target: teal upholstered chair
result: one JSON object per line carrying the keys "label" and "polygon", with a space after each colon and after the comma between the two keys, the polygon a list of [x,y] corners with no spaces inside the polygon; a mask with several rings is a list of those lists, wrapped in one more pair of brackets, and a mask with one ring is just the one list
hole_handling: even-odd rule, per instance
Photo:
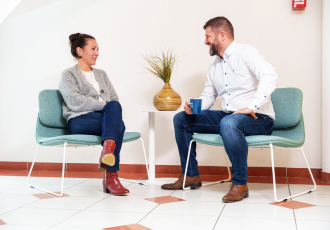
{"label": "teal upholstered chair", "polygon": [[[304,194],[311,192],[316,190],[316,184],[311,171],[302,147],[305,140],[305,134],[303,117],[302,112],[302,102],[303,96],[301,90],[294,88],[278,88],[272,93],[271,98],[274,107],[276,119],[274,122],[274,130],[272,135],[261,135],[247,136],[246,138],[249,148],[270,148],[272,164],[272,169],[274,192],[274,197],[277,202],[285,200]],[[311,177],[314,184],[314,189],[310,190],[278,200],[276,192],[276,186],[274,164],[273,148],[300,148],[308,168]],[[222,138],[219,134],[194,134],[189,148],[186,169],[187,170],[189,161],[191,144],[194,142],[216,146],[224,146]],[[229,181],[225,180],[202,185],[205,186],[225,181]],[[184,184],[185,184],[186,175],[185,173]],[[230,172],[229,174],[229,178],[230,180]],[[188,188],[184,188],[186,191]]]}
{"label": "teal upholstered chair", "polygon": [[[101,136],[89,135],[70,135],[66,121],[62,115],[62,109],[63,99],[59,90],[44,90],[39,93],[39,111],[36,128],[36,140],[38,145],[27,180],[27,185],[39,190],[50,193],[56,196],[62,196],[63,192],[65,164],[66,147],[79,147],[100,145],[101,141]],[[40,146],[64,146],[63,155],[62,180],[61,185],[61,191],[60,195],[54,193],[38,187],[29,184],[29,180]],[[123,143],[134,141],[140,139],[142,144],[148,177],[149,175],[146,155],[144,143],[139,132],[125,132],[123,140]],[[148,185],[137,181],[125,180],[135,183],[146,185]]]}

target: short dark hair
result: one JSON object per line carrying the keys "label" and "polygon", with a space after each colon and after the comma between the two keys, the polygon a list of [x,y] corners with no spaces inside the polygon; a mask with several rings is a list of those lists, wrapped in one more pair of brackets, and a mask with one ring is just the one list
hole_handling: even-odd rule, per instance
{"label": "short dark hair", "polygon": [[95,39],[94,37],[86,34],[76,33],[75,34],[71,34],[69,37],[69,39],[71,47],[71,53],[75,58],[79,58],[78,57],[77,53],[76,48],[79,47],[83,49],[87,44],[87,39]]}
{"label": "short dark hair", "polygon": [[217,17],[213,18],[206,22],[204,26],[203,27],[204,31],[207,27],[211,26],[212,31],[220,32],[218,31],[221,29],[223,30],[232,36],[233,39],[234,37],[234,29],[230,21],[226,18],[222,16],[221,17]]}

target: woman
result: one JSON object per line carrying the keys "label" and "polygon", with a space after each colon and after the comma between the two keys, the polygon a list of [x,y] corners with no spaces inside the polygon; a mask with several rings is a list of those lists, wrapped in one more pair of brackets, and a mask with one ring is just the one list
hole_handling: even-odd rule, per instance
{"label": "woman", "polygon": [[130,192],[122,186],[118,178],[117,172],[119,169],[119,156],[122,144],[125,128],[122,118],[122,109],[114,88],[106,74],[103,70],[93,68],[99,55],[99,48],[95,38],[89,35],[77,33],[69,36],[71,48],[71,53],[78,61],[77,65],[64,70],[59,86],[59,89],[64,99],[63,107],[63,116],[68,122],[69,130],[71,134],[86,134],[102,136],[102,143],[103,149],[101,153],[99,167],[99,171],[106,171],[103,181],[103,191],[115,195],[123,195]]}

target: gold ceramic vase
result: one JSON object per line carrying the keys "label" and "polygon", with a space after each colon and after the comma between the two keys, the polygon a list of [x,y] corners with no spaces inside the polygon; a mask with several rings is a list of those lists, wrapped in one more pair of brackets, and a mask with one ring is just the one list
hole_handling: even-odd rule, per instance
{"label": "gold ceramic vase", "polygon": [[172,89],[170,83],[165,83],[165,84],[161,90],[155,95],[153,99],[153,103],[156,109],[160,111],[174,111],[178,109],[181,105],[182,101],[180,95]]}

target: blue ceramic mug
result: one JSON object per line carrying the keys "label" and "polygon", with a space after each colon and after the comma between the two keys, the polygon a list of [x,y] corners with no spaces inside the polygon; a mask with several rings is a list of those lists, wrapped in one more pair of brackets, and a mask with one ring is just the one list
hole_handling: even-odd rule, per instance
{"label": "blue ceramic mug", "polygon": [[196,99],[190,99],[190,106],[192,113],[197,114],[201,112],[202,103],[202,99],[198,99],[198,98]]}

